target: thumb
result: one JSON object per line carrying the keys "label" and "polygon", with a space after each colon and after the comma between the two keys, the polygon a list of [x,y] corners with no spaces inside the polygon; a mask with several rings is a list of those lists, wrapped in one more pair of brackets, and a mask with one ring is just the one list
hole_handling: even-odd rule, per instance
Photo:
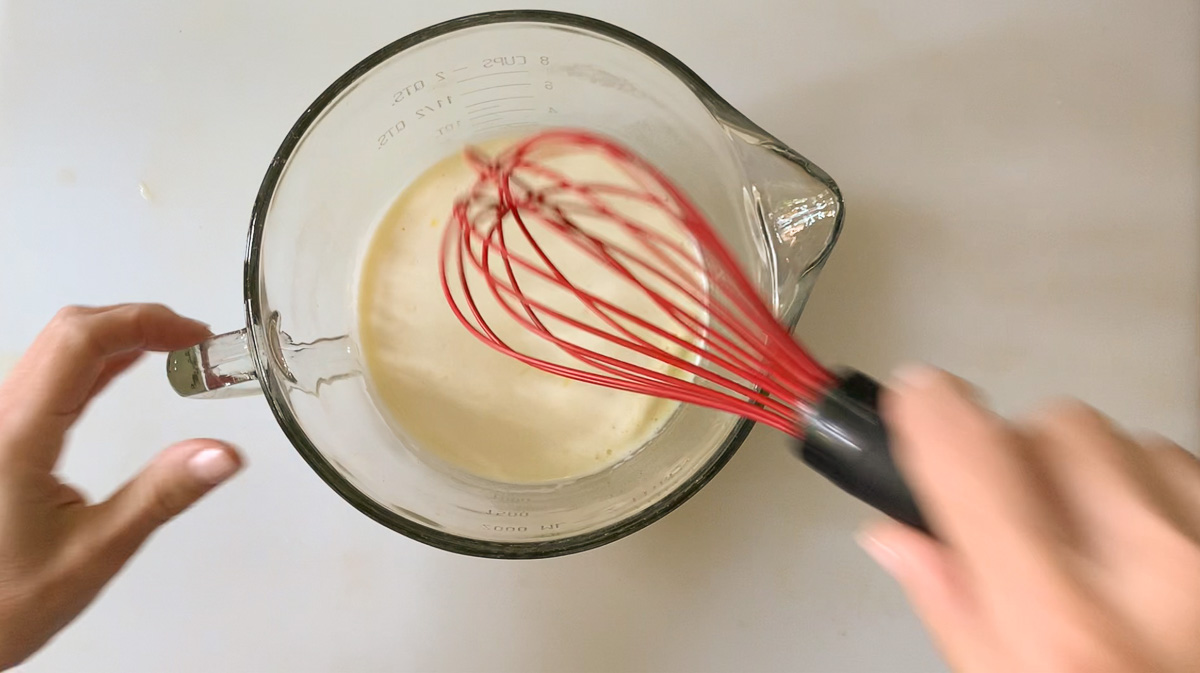
{"label": "thumb", "polygon": [[976,663],[980,660],[977,611],[964,573],[949,549],[929,536],[898,522],[888,520],[873,524],[865,529],[858,537],[859,544],[878,564],[900,584],[913,608],[924,624],[953,670],[977,670]]}
{"label": "thumb", "polygon": [[242,461],[236,449],[229,444],[211,439],[191,439],[170,446],[153,459],[142,471],[106,501],[97,505],[93,521],[103,530],[103,534],[126,555],[131,555],[154,530],[187,508],[213,488],[230,477],[240,469]]}

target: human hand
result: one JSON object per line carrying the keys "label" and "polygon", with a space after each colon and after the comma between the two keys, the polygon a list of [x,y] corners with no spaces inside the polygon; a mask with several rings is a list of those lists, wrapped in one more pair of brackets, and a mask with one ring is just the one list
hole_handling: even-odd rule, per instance
{"label": "human hand", "polygon": [[0,386],[0,669],[15,666],[39,648],[85,608],[154,530],[239,469],[242,461],[233,447],[215,440],[194,438],[166,448],[138,475],[104,502],[89,505],[77,490],[59,481],[54,472],[68,430],[94,396],[147,351],[168,351],[193,345],[211,334],[204,324],[179,316],[162,305],[130,304],[100,308],[69,308],[62,310],[38,337]]}
{"label": "human hand", "polygon": [[953,669],[969,673],[1008,673],[1016,671],[1200,671],[1200,461],[1164,438],[1133,440],[1095,410],[1077,402],[1060,402],[1025,423],[1009,424],[980,405],[967,383],[932,368],[907,369],[884,400],[884,413],[894,436],[894,454],[938,540],[891,521],[873,525],[861,538],[864,548],[900,583]]}

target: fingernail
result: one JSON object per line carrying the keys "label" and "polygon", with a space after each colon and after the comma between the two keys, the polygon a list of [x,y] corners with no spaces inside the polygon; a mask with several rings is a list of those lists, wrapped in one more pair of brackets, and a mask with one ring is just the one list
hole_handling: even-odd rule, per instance
{"label": "fingernail", "polygon": [[919,389],[927,387],[934,381],[939,374],[939,370],[924,363],[915,362],[902,365],[893,371],[892,379],[902,386]]}
{"label": "fingernail", "polygon": [[189,470],[193,476],[207,484],[214,485],[219,484],[234,474],[238,468],[238,464],[225,450],[218,448],[208,448],[198,452],[189,459],[187,463]]}
{"label": "fingernail", "polygon": [[861,548],[879,565],[891,576],[896,577],[902,574],[904,563],[900,555],[892,548],[873,535],[867,534],[860,534],[855,538]]}

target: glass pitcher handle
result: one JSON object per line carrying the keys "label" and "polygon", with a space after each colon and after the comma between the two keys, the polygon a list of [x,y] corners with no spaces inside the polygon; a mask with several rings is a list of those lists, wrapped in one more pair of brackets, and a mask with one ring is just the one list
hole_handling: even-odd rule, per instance
{"label": "glass pitcher handle", "polygon": [[169,353],[167,359],[167,377],[173,388],[180,396],[202,398],[225,398],[257,394],[261,392],[256,368],[249,349],[246,328],[214,336],[193,347]]}

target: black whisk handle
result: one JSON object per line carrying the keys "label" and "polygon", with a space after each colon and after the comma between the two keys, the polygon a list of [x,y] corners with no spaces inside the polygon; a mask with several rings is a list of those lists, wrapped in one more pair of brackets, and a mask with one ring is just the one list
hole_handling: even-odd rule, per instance
{"label": "black whisk handle", "polygon": [[889,516],[925,532],[929,531],[908,487],[891,456],[888,433],[878,413],[879,383],[861,372],[846,369],[840,373],[838,381],[813,408],[797,447],[800,456],[804,462],[844,490]]}

